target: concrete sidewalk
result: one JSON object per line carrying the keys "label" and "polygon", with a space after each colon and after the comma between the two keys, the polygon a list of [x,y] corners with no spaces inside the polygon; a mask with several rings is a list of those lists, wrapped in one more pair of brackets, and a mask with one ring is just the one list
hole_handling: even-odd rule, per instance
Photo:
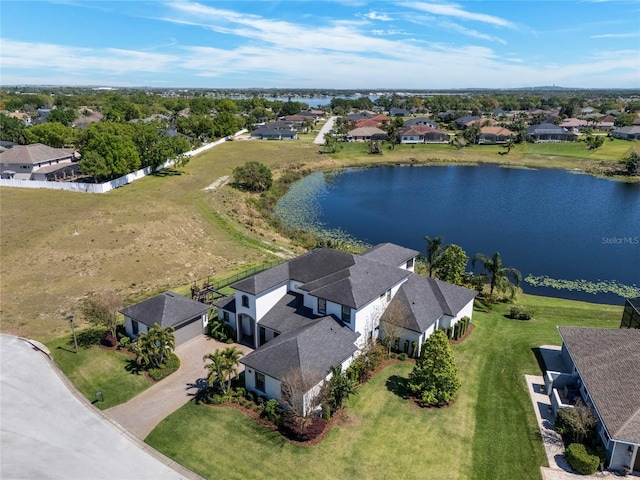
{"label": "concrete sidewalk", "polygon": [[55,364],[46,354],[24,339],[2,334],[0,338],[0,479],[117,479],[128,480],[201,479],[198,476],[136,439],[92,405],[73,387]]}
{"label": "concrete sidewalk", "polygon": [[[178,347],[175,351],[181,362],[180,369],[124,404],[105,410],[107,414],[138,438],[142,440],[165,418],[185,404],[206,384],[206,372],[203,360],[203,356],[216,350],[226,348],[231,345],[219,342],[209,337],[203,335]],[[245,354],[251,351],[247,346],[233,344]],[[240,365],[238,372],[243,371]]]}
{"label": "concrete sidewalk", "polygon": [[325,141],[325,135],[332,129],[337,118],[337,116],[331,116],[325,123],[321,128],[313,143],[317,145],[323,145]]}

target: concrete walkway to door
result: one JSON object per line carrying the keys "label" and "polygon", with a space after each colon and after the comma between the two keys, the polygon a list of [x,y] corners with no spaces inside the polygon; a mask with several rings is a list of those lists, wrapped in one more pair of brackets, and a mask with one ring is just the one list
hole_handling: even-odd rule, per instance
{"label": "concrete walkway to door", "polygon": [[[201,387],[205,385],[206,371],[204,367],[203,356],[216,350],[226,348],[231,345],[219,342],[209,337],[203,335],[176,348],[175,353],[180,358],[181,366],[177,371],[125,403],[105,410],[106,414],[115,420],[132,434],[142,440],[165,418],[192,399]],[[233,344],[245,354],[251,351],[247,346]],[[242,372],[243,366],[239,365],[238,373]]]}

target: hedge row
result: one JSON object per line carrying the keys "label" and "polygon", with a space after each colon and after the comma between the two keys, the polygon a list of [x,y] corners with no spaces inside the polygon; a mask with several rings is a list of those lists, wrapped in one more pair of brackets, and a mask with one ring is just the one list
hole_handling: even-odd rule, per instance
{"label": "hedge row", "polygon": [[566,457],[569,464],[575,471],[583,475],[590,475],[596,472],[600,463],[600,460],[598,456],[589,454],[583,444],[577,443],[571,443],[566,450]]}

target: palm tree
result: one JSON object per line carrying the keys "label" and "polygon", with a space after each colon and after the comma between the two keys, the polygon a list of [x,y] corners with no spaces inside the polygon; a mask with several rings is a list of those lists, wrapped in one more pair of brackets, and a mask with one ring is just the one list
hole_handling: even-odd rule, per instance
{"label": "palm tree", "polygon": [[209,372],[207,378],[207,382],[210,387],[214,386],[218,382],[224,394],[231,388],[231,382],[237,373],[237,369],[242,353],[236,346],[228,347],[223,350],[217,350],[213,353],[204,356],[203,361],[209,360],[212,362],[204,366]]}
{"label": "palm tree", "polygon": [[227,388],[230,389],[232,380],[237,374],[237,370],[242,353],[237,347],[233,346],[224,349],[221,354],[225,361],[226,372],[227,380]]}
{"label": "palm tree", "polygon": [[149,331],[140,335],[136,343],[135,351],[137,355],[136,362],[141,365],[159,367],[164,363],[166,357],[172,352],[175,347],[174,327],[170,327],[162,328],[156,323]]}
{"label": "palm tree", "polygon": [[436,268],[437,261],[443,250],[442,245],[444,238],[445,237],[439,236],[432,239],[428,235],[423,238],[426,242],[426,258],[428,266],[428,273],[429,277],[433,277],[433,273],[435,266]]}
{"label": "palm tree", "polygon": [[[475,262],[478,261],[482,263],[485,270],[488,273],[490,282],[490,293],[492,296],[495,288],[500,291],[511,290],[511,296],[515,296],[515,287],[519,286],[522,281],[522,275],[517,269],[509,267],[503,267],[500,253],[498,251],[490,258],[478,252],[472,259],[472,266],[475,267]],[[513,278],[516,284],[515,286],[509,281],[509,277]]]}
{"label": "palm tree", "polygon": [[332,411],[334,412],[341,408],[344,401],[357,392],[357,382],[347,375],[342,369],[341,365],[339,365],[331,368],[331,378],[329,381],[329,389],[328,396]]}

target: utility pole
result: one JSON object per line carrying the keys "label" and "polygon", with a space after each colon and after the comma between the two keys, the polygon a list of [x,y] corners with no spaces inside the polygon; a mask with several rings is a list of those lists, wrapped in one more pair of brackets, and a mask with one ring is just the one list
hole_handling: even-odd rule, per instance
{"label": "utility pole", "polygon": [[75,331],[74,323],[74,319],[73,315],[70,315],[68,318],[69,321],[71,326],[75,347],[76,354],[78,354],[78,346],[77,339]]}

